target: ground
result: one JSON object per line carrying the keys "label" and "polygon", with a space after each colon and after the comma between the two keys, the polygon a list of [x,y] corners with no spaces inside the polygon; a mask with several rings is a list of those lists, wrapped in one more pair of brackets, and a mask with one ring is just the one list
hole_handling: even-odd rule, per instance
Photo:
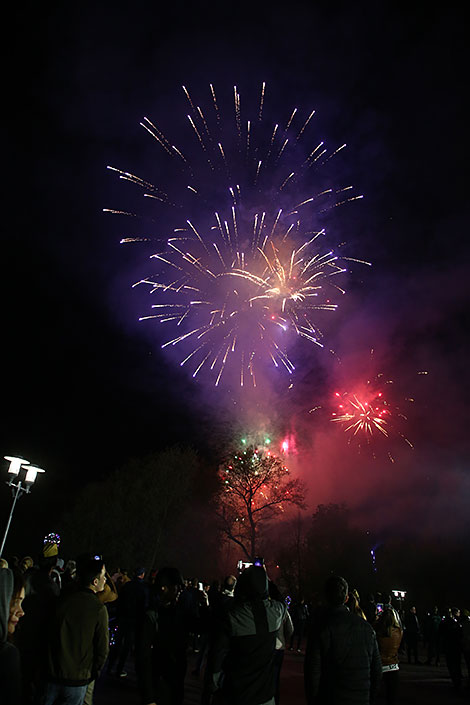
{"label": "ground", "polygon": [[[400,688],[399,701],[400,705],[447,705],[451,703],[469,702],[469,689],[464,690],[461,695],[455,695],[444,662],[438,666],[400,664]],[[140,705],[132,663],[128,663],[128,677],[120,679],[103,674],[96,687],[94,705]],[[303,687],[303,653],[286,651],[281,678],[281,705],[306,705]],[[201,680],[191,675],[192,665],[194,658],[193,654],[190,658],[185,694],[185,705],[200,705]],[[381,693],[375,705],[384,705],[385,700]],[[462,672],[466,673],[464,665]]]}

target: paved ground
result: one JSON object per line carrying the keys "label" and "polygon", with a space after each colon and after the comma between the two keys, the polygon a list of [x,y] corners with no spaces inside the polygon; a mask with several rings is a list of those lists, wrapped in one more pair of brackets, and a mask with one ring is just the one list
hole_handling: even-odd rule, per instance
{"label": "paved ground", "polygon": [[[400,667],[400,692],[398,701],[399,705],[452,705],[470,701],[470,690],[466,690],[460,695],[455,695],[445,666],[410,665],[403,663]],[[119,679],[103,674],[96,686],[94,705],[140,705],[136,687],[136,682],[132,667],[129,662],[127,678]],[[281,705],[306,705],[303,690],[303,653],[286,652],[281,679]],[[200,705],[200,681],[189,674],[186,681],[185,698],[185,705]],[[384,705],[385,701],[381,695],[376,705]],[[188,670],[190,674],[193,656]]]}

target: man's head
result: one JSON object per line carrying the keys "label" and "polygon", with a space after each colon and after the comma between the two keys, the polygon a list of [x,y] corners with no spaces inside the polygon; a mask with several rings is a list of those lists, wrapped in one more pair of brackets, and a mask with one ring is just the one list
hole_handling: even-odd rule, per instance
{"label": "man's head", "polygon": [[33,558],[29,556],[26,556],[21,560],[20,567],[21,572],[25,573],[28,569],[32,568],[34,564]]}
{"label": "man's head", "polygon": [[136,579],[143,580],[145,577],[146,571],[144,567],[137,567],[134,572],[134,576]]}
{"label": "man's head", "polygon": [[232,575],[230,575],[225,578],[223,588],[225,591],[233,593],[234,590],[237,582],[237,578]]}
{"label": "man's head", "polygon": [[101,592],[104,588],[106,580],[105,565],[101,557],[97,556],[81,556],[77,561],[77,577],[80,585],[89,589],[96,593]]}
{"label": "man's head", "polygon": [[65,567],[65,571],[71,578],[75,579],[77,570],[76,567],[76,561],[72,560],[68,560],[66,565]]}
{"label": "man's head", "polygon": [[242,572],[236,584],[235,591],[235,596],[238,601],[249,601],[268,598],[268,581],[266,572],[263,567],[253,565]]}
{"label": "man's head", "polygon": [[184,586],[184,581],[179,569],[168,566],[160,569],[157,574],[155,580],[155,587],[162,603],[168,605],[176,602],[178,596]]}
{"label": "man's head", "polygon": [[348,595],[348,584],[344,578],[339,576],[330,576],[326,581],[324,590],[327,603],[333,607],[339,606],[344,604]]}

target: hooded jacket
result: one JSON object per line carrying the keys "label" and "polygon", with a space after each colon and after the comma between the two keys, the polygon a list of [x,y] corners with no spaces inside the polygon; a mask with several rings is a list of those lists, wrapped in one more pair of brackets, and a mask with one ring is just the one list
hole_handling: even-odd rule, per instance
{"label": "hooded jacket", "polygon": [[15,646],[7,641],[8,635],[8,624],[10,609],[10,604],[13,593],[13,575],[11,569],[0,568],[0,669],[1,699],[2,705],[17,705],[21,699],[21,680],[19,652]]}
{"label": "hooded jacket", "polygon": [[268,599],[268,585],[266,573],[262,567],[252,566],[242,573],[236,585],[234,600],[218,627],[208,660],[208,667],[212,680],[212,689],[222,688],[227,701],[232,705],[259,705],[274,702],[275,681],[273,663],[277,633],[283,622],[287,612],[286,606],[282,603]]}

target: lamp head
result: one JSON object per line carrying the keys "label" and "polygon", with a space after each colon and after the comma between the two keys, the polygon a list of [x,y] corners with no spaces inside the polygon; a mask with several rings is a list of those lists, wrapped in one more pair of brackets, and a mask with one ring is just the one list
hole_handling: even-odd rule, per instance
{"label": "lamp head", "polygon": [[29,466],[29,461],[19,457],[13,456],[4,456],[4,459],[8,461],[10,464],[8,471],[11,474],[18,475],[20,470],[22,466]]}
{"label": "lamp head", "polygon": [[33,484],[35,481],[38,473],[44,473],[45,471],[37,466],[29,465],[27,469],[25,480],[26,485],[27,484]]}

